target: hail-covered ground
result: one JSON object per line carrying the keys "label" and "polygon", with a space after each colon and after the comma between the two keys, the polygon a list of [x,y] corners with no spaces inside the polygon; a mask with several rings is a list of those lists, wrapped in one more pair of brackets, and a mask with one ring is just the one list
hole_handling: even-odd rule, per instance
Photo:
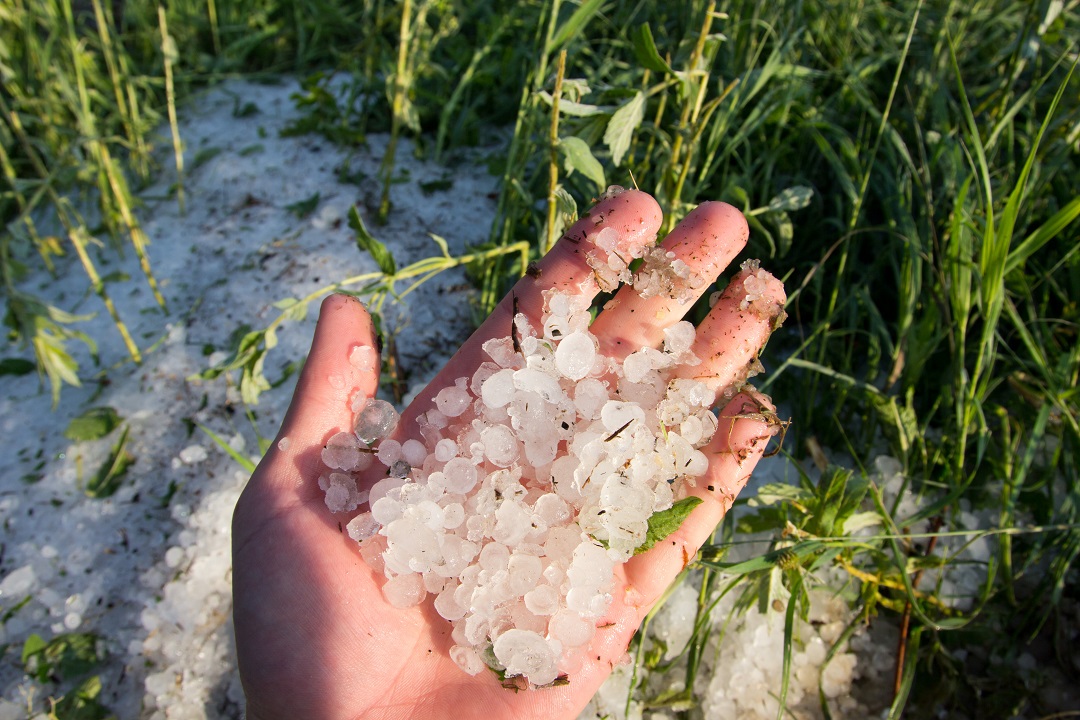
{"label": "hail-covered ground", "polygon": [[[72,258],[60,258],[58,275],[29,278],[27,288],[65,311],[96,316],[77,325],[99,341],[97,358],[73,345],[85,384],[64,390],[58,410],[50,410],[49,392],[33,373],[0,375],[0,414],[8,461],[0,473],[0,649],[0,720],[33,716],[88,675],[100,678],[98,701],[119,718],[240,718],[243,705],[232,645],[229,530],[232,508],[248,474],[215,440],[211,433],[240,455],[255,460],[280,423],[313,330],[315,305],[305,319],[285,324],[265,366],[272,386],[248,409],[232,379],[191,379],[226,356],[239,332],[263,327],[279,314],[275,301],[304,295],[334,280],[375,269],[373,260],[358,250],[346,214],[355,204],[368,219],[379,201],[378,168],[387,138],[371,135],[366,146],[349,153],[316,136],[281,137],[280,132],[295,116],[293,81],[275,85],[231,83],[199,96],[180,116],[187,157],[181,210],[176,173],[166,170],[139,194],[151,261],[169,308],[158,308],[132,253],[94,252],[118,311],[146,357],[133,365],[99,300],[71,278],[81,272]],[[827,654],[849,621],[850,578],[836,576],[833,592],[814,592],[809,622],[797,622],[789,703],[798,717],[821,717],[819,687],[836,717],[863,717],[889,704],[895,631],[882,622],[861,630],[827,661]],[[497,186],[484,161],[500,148],[480,149],[449,167],[417,160],[408,144],[398,150],[392,212],[385,227],[367,223],[402,265],[440,252],[428,233],[443,236],[454,254],[486,239]],[[717,627],[694,688],[702,717],[775,717],[782,670],[784,613],[771,610],[734,613],[735,593],[721,599],[711,615]],[[439,369],[469,332],[470,285],[460,270],[433,279],[388,312],[397,332],[398,359],[412,395]],[[677,663],[667,673],[652,672],[628,704],[632,665],[620,666],[581,716],[674,718],[674,707],[646,707],[644,700],[678,692],[685,674]],[[645,649],[674,660],[689,639],[700,597],[694,575],[670,596],[650,626]],[[74,442],[63,433],[72,419],[92,408],[113,408],[121,424],[101,439]],[[125,432],[124,452],[134,459],[109,497],[89,497],[87,491]],[[83,666],[35,657],[23,665],[23,649],[33,634],[55,647],[82,648]],[[792,481],[796,474],[782,458],[763,461],[754,483]],[[894,463],[882,458],[877,469],[881,483],[896,493],[903,484]],[[171,151],[163,134],[161,160],[166,167]],[[49,662],[44,679],[26,671]]]}

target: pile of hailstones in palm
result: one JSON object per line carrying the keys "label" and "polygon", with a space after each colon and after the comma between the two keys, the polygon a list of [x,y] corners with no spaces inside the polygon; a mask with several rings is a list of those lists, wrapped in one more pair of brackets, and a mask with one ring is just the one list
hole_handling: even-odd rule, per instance
{"label": "pile of hailstones in palm", "polygon": [[[671,377],[679,367],[701,362],[692,352],[695,326],[684,321],[667,328],[662,350],[646,347],[619,361],[601,354],[590,330],[589,298],[548,290],[539,334],[522,314],[515,315],[512,336],[489,340],[482,346],[487,357],[471,375],[438,392],[432,408],[418,418],[420,439],[390,440],[399,418],[390,404],[378,399],[359,399],[354,430],[333,436],[323,451],[323,461],[331,470],[320,481],[330,511],[349,512],[366,502],[370,507],[347,525],[365,560],[387,578],[382,592],[393,607],[411,607],[433,594],[435,611],[453,624],[451,658],[466,672],[475,675],[489,668],[525,678],[532,687],[546,686],[572,670],[572,650],[588,643],[610,603],[615,564],[629,559],[646,538],[649,516],[671,507],[682,486],[707,471],[708,460],[701,450],[717,429],[711,390],[696,380]],[[644,295],[664,293],[685,302],[703,281],[669,253],[653,247],[633,285]],[[630,278],[625,264],[596,262],[592,263],[602,289]],[[388,471],[366,494],[357,490],[356,476],[377,461]]]}

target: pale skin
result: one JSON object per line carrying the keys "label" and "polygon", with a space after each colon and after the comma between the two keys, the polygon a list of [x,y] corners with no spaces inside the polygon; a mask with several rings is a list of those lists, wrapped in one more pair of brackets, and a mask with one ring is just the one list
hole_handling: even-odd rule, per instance
{"label": "pale skin", "polygon": [[[363,372],[348,359],[356,347],[376,345],[372,323],[360,302],[337,294],[324,300],[309,356],[278,438],[256,471],[237,504],[233,520],[234,616],[239,667],[251,720],[310,718],[337,720],[409,718],[575,718],[622,658],[640,621],[712,533],[778,429],[768,399],[748,391],[729,400],[719,394],[719,429],[704,451],[710,460],[709,471],[690,492],[704,499],[676,534],[617,569],[612,605],[565,686],[518,692],[503,689],[492,672],[469,677],[449,657],[451,625],[436,614],[430,601],[405,610],[391,607],[381,594],[382,579],[362,559],[355,543],[341,530],[350,516],[330,514],[317,481],[324,471],[319,453],[330,436],[352,427],[351,400],[358,394],[371,397],[378,386],[377,368]],[[646,242],[660,224],[662,214],[652,197],[630,191],[598,203],[514,289],[518,308],[538,326],[544,290],[553,287],[592,295],[598,289],[585,257],[598,230],[610,226],[619,231],[622,250]],[[764,344],[776,321],[773,313],[742,309],[744,272],[739,272],[700,327],[694,351],[704,362],[686,371],[719,392],[735,383]],[[733,207],[708,202],[690,214],[663,243],[706,280],[716,278],[747,242],[747,223]],[[625,286],[591,326],[605,353],[621,358],[643,346],[661,346],[664,328],[680,319],[690,306],[664,297],[642,298]],[[509,295],[403,414],[398,438],[419,437],[415,417],[431,408],[434,394],[487,359],[480,347],[485,340],[509,335],[513,303]],[[785,298],[782,284],[770,279],[764,294],[778,314]],[[380,476],[373,470],[368,487]]]}

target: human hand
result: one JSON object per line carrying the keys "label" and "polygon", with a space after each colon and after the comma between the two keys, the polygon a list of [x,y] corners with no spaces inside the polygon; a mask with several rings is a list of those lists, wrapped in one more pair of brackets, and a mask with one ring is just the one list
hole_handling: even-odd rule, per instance
{"label": "human hand", "polygon": [[[233,524],[234,617],[239,668],[252,720],[275,718],[575,718],[618,662],[645,614],[708,538],[739,492],[777,427],[766,416],[773,410],[767,399],[750,391],[737,394],[720,411],[719,428],[704,451],[710,466],[691,493],[704,499],[677,531],[652,549],[617,567],[612,602],[599,629],[582,654],[580,667],[566,685],[528,692],[508,692],[491,673],[468,676],[449,657],[451,626],[427,603],[404,609],[390,607],[380,590],[384,580],[362,560],[354,542],[342,530],[345,519],[329,513],[317,479],[325,472],[320,451],[331,436],[354,427],[350,403],[356,396],[373,397],[378,385],[378,361],[369,371],[349,361],[354,348],[377,345],[371,321],[358,300],[332,295],[323,304],[312,347],[278,438],[251,478],[236,507]],[[598,232],[609,226],[618,232],[618,248],[627,255],[650,242],[661,222],[661,210],[647,194],[631,191],[603,200],[579,221],[512,291],[518,309],[537,326],[547,288],[593,296],[600,289],[585,256]],[[703,360],[691,372],[717,394],[744,379],[782,312],[783,286],[770,276],[752,290],[760,299],[747,307],[746,279],[755,273],[743,269],[732,280],[699,329],[693,350]],[[662,243],[705,281],[715,278],[742,248],[749,234],[744,218],[731,206],[709,202],[694,210]],[[604,353],[620,360],[641,347],[659,347],[668,328],[691,306],[661,295],[645,298],[625,286],[590,327]],[[432,407],[435,395],[484,361],[483,341],[508,335],[516,304],[509,295],[402,415],[396,438],[417,437],[416,418]],[[373,468],[367,487],[379,478]]]}

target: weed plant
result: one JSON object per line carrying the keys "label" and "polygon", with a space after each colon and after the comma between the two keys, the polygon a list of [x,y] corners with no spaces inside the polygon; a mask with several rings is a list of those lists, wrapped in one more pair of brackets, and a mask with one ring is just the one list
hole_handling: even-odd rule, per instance
{"label": "weed plant", "polygon": [[[1080,420],[1078,414],[1080,255],[1078,248],[1080,117],[1076,75],[1077,2],[1002,0],[963,4],[954,0],[646,3],[412,0],[335,3],[328,0],[180,1],[166,8],[130,0],[121,19],[96,0],[88,13],[58,0],[16,0],[0,9],[2,233],[0,252],[7,321],[15,339],[30,344],[57,397],[61,383],[79,381],[66,342],[95,342],[77,330],[78,317],[35,299],[19,282],[31,266],[53,270],[55,256],[73,250],[136,362],[139,356],[85,247],[97,237],[145,248],[130,187],[153,171],[149,133],[191,86],[231,74],[314,70],[297,101],[311,113],[295,127],[356,146],[374,130],[413,134],[421,151],[452,164],[458,150],[506,129],[510,139],[491,167],[503,179],[489,243],[458,259],[443,255],[401,270],[366,229],[356,225],[358,243],[378,260],[379,272],[279,303],[283,318],[242,340],[232,360],[214,372],[242,368],[248,402],[258,399],[261,364],[277,326],[328,289],[347,285],[392,298],[398,281],[421,282],[431,272],[468,261],[482,289],[479,315],[491,307],[528,258],[546,250],[587,201],[612,182],[653,192],[668,214],[668,229],[703,199],[725,199],[745,211],[752,228],[749,252],[783,277],[789,289],[789,327],[774,338],[765,388],[781,400],[797,397],[785,446],[794,456],[823,446],[853,457],[855,468],[830,467],[788,489],[770,488],[737,526],[730,520],[694,566],[703,588],[678,709],[692,718],[695,680],[707,642],[713,591],[770,597],[777,583],[785,589],[787,642],[819,567],[842,567],[858,588],[849,632],[883,614],[901,627],[891,717],[942,710],[976,717],[1041,712],[1039,686],[997,671],[1038,638],[1064,637],[1075,628],[1063,623],[1076,599],[1075,557],[1080,550]],[[980,582],[961,599],[941,597],[942,583],[959,569],[958,548],[980,535],[989,538],[994,552],[976,565]],[[919,511],[902,515],[871,478],[870,460],[883,452],[897,458]],[[743,563],[725,562],[728,544],[749,529],[770,536],[770,552]],[[69,199],[71,187],[91,188],[96,211],[88,216]],[[993,514],[993,527],[971,531],[960,520],[969,511]],[[966,672],[957,658],[959,648],[987,659],[985,670]],[[59,232],[38,227],[46,214],[56,215]],[[392,190],[387,182],[381,210],[392,213]]]}

